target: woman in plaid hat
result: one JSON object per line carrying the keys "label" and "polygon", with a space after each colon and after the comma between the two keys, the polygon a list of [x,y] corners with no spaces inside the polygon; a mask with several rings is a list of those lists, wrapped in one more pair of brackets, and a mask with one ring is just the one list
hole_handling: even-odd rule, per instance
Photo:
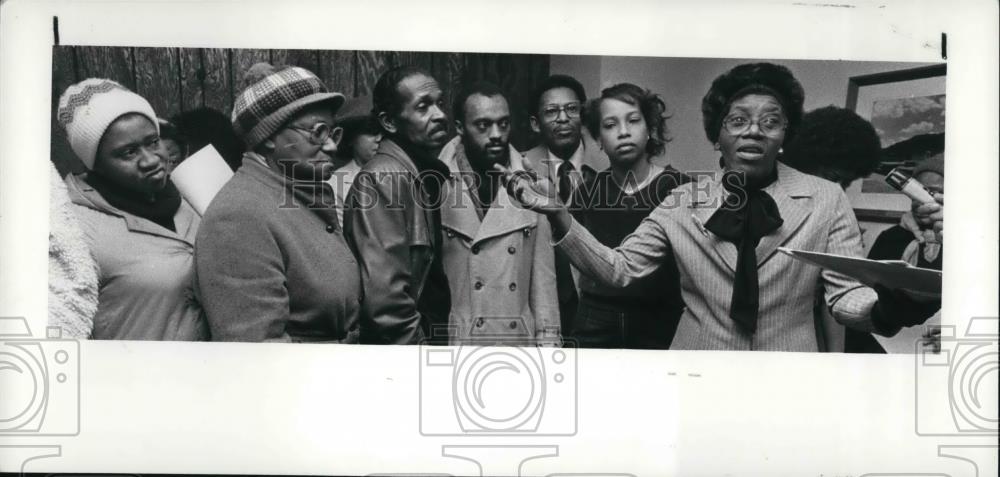
{"label": "woman in plaid hat", "polygon": [[252,66],[245,77],[246,88],[236,97],[231,123],[249,148],[235,176],[221,189],[207,209],[197,238],[196,259],[198,287],[214,340],[229,341],[328,342],[355,343],[358,339],[358,318],[362,297],[359,266],[343,237],[337,215],[332,187],[326,182],[333,174],[332,156],[336,151],[342,130],[334,127],[334,115],[344,102],[342,94],[330,92],[313,73],[298,67],[276,68],[264,63]]}
{"label": "woman in plaid hat", "polygon": [[166,340],[207,340],[207,329],[199,306],[193,298],[193,249],[200,219],[168,179],[165,154],[160,141],[158,120],[150,104],[143,98],[111,80],[92,78],[70,86],[61,97],[57,114],[71,147],[89,172],[66,177],[67,190],[86,242],[98,267],[98,310],[89,331],[92,339]]}

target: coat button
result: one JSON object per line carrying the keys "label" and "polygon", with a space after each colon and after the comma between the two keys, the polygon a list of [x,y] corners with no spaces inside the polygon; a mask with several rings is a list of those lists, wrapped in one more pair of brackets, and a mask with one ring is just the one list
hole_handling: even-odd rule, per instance
{"label": "coat button", "polygon": [[326,228],[326,230],[328,233],[332,233],[336,231],[336,230],[335,226],[331,225],[327,225]]}
{"label": "coat button", "polygon": [[507,247],[509,248],[507,249],[508,253],[513,255],[514,254],[516,253],[516,248],[512,246],[511,247]]}
{"label": "coat button", "polygon": [[509,328],[512,329],[516,329],[517,327],[517,322],[515,321],[511,321],[509,324]]}
{"label": "coat button", "polygon": [[514,282],[510,283],[509,288],[510,291],[515,291],[517,287],[516,283],[512,283]]}
{"label": "coat button", "polygon": [[473,246],[472,249],[471,248],[473,254],[477,254],[480,252],[480,248],[477,244],[476,246]]}
{"label": "coat button", "polygon": [[478,281],[474,284],[475,291],[476,290],[480,290],[482,289],[484,285],[482,282]]}
{"label": "coat button", "polygon": [[481,317],[477,319],[475,326],[478,328],[482,327],[484,324],[484,319]]}

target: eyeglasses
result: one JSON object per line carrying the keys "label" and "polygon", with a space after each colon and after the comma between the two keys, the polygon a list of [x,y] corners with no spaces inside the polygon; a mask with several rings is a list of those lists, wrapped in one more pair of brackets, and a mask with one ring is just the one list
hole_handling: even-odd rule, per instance
{"label": "eyeglasses", "polygon": [[335,145],[340,143],[344,130],[340,127],[333,127],[324,123],[320,122],[315,124],[312,128],[304,128],[293,125],[289,125],[287,128],[308,133],[307,137],[311,144],[322,146],[326,144],[327,140],[332,140]]}
{"label": "eyeglasses", "polygon": [[543,117],[546,122],[551,122],[557,120],[561,112],[565,112],[566,116],[571,119],[580,117],[581,111],[581,104],[576,102],[563,105],[562,106],[553,104],[547,105],[543,110]]}
{"label": "eyeglasses", "polygon": [[760,132],[766,135],[771,136],[775,135],[784,130],[787,126],[785,119],[778,115],[771,115],[762,116],[755,122],[746,116],[736,115],[727,117],[723,121],[723,126],[730,135],[740,135],[749,130],[752,124],[756,123]]}

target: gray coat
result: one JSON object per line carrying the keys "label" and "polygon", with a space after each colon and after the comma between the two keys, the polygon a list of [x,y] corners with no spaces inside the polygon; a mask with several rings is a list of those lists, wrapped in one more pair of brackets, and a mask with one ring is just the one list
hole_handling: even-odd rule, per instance
{"label": "gray coat", "polygon": [[283,176],[247,155],[242,166],[217,194],[206,211],[197,238],[195,253],[198,287],[211,329],[212,339],[220,341],[333,342],[355,343],[359,337],[358,315],[363,297],[357,263],[335,222],[335,213],[330,224],[297,199],[292,199]]}
{"label": "gray coat", "polygon": [[[466,165],[457,137],[442,153],[442,159],[453,173],[442,208],[443,242],[443,257],[452,297],[452,307],[449,323],[451,327],[451,344],[473,343],[484,344],[558,344],[560,331],[558,302],[555,286],[554,252],[548,221],[535,213],[516,206],[505,189],[500,188],[484,219],[480,220],[471,192],[460,174],[471,174]],[[519,153],[511,148],[512,157],[519,158]]]}

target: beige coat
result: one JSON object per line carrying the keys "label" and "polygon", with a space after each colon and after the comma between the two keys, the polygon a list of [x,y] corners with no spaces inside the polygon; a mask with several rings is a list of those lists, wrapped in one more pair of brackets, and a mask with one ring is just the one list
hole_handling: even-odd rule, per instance
{"label": "beige coat", "polygon": [[[491,343],[514,345],[539,343],[549,345],[559,344],[559,312],[555,284],[554,255],[549,224],[543,217],[514,205],[506,190],[500,188],[488,212],[480,222],[471,191],[459,175],[462,170],[454,154],[461,145],[457,138],[442,151],[441,159],[453,171],[442,210],[443,240],[443,258],[452,298],[452,308],[449,322],[450,344]],[[519,160],[521,155],[511,148],[512,159]]]}
{"label": "beige coat", "polygon": [[99,296],[90,339],[181,341],[200,341],[209,339],[208,327],[194,292],[194,244],[200,220],[193,208],[184,200],[174,217],[176,231],[172,231],[150,221],[113,207],[79,175],[69,175],[66,179],[68,193],[85,239],[98,267]]}

